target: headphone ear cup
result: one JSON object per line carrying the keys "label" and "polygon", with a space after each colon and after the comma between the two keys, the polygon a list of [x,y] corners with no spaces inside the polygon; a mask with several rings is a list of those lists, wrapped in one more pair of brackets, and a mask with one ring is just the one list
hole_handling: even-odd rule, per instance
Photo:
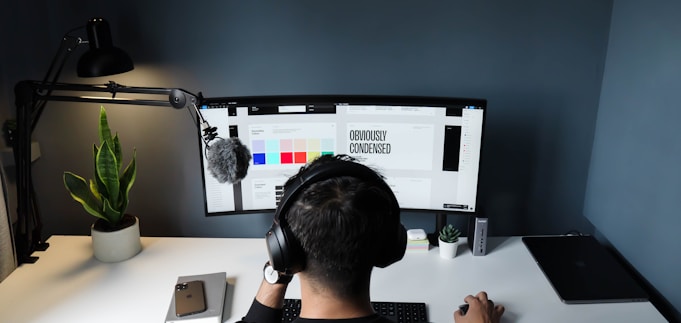
{"label": "headphone ear cup", "polygon": [[281,272],[287,267],[286,254],[286,246],[282,239],[283,235],[281,232],[281,228],[278,223],[274,223],[270,229],[265,236],[267,248],[269,256],[270,265],[276,270]]}
{"label": "headphone ear cup", "polygon": [[267,233],[266,236],[266,241],[268,252],[270,259],[270,263],[275,270],[291,274],[296,273],[302,270],[304,266],[304,257],[302,254],[302,249],[294,238],[292,233],[286,228],[280,226],[278,222],[275,222]]}
{"label": "headphone ear cup", "polygon": [[380,268],[386,267],[400,260],[404,257],[406,250],[407,237],[406,230],[400,222],[396,231],[392,237],[387,237],[384,242],[383,248],[376,257],[376,261],[373,265]]}
{"label": "headphone ear cup", "polygon": [[385,231],[383,237],[381,244],[375,258],[376,259],[374,266],[381,268],[386,267],[402,259],[406,251],[407,236],[405,227],[401,224],[400,216],[401,210],[397,199],[392,190],[386,182],[381,179],[379,179],[377,183],[381,186],[391,201],[391,208],[388,219],[386,219],[388,227],[391,227],[395,229]]}

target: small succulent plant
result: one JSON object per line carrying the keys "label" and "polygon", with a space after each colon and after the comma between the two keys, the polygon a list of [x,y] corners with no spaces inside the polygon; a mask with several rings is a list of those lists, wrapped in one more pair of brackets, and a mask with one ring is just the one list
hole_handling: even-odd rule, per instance
{"label": "small succulent plant", "polygon": [[461,232],[451,224],[447,224],[440,230],[439,235],[439,239],[444,242],[450,243],[457,242]]}

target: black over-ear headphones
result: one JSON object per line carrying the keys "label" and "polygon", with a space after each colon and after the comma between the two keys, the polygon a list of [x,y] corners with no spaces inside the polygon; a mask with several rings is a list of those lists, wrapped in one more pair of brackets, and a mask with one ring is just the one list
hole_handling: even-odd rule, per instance
{"label": "black over-ear headphones", "polygon": [[[300,193],[312,184],[332,178],[345,176],[357,178],[377,185],[387,193],[392,202],[391,211],[392,217],[385,227],[386,233],[385,237],[375,242],[379,245],[373,266],[385,267],[401,259],[404,255],[406,247],[406,230],[400,221],[400,210],[399,205],[391,189],[380,176],[370,168],[361,164],[341,159],[328,162],[302,172],[285,188],[284,193],[275,212],[272,226],[265,236],[271,265],[277,271],[292,274],[303,270],[305,265],[305,255],[302,247],[291,231],[286,221],[286,215]],[[390,234],[391,230],[395,234]]]}

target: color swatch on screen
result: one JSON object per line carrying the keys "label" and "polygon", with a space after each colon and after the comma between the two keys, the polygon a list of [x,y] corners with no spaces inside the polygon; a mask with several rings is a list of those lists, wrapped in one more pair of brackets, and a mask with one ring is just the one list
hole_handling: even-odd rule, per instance
{"label": "color swatch on screen", "polygon": [[334,154],[335,143],[334,139],[326,138],[297,138],[293,139],[277,139],[255,140],[251,141],[251,148],[254,165],[274,165],[297,164],[304,164],[313,160],[322,155],[329,155]]}

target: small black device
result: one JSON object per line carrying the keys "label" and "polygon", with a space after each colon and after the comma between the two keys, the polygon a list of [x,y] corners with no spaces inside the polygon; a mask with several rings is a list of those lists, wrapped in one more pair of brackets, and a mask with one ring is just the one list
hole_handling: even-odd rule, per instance
{"label": "small black device", "polygon": [[354,177],[375,184],[388,194],[392,201],[392,209],[390,213],[394,215],[386,224],[386,237],[376,239],[377,249],[374,266],[385,267],[401,259],[404,255],[406,248],[406,230],[400,221],[400,207],[391,189],[380,176],[367,166],[351,161],[338,159],[318,166],[300,173],[298,178],[285,187],[283,195],[274,214],[272,226],[265,236],[271,265],[274,269],[282,273],[291,274],[301,271],[305,265],[304,253],[300,244],[290,230],[286,221],[286,215],[298,196],[302,192],[312,184],[332,178],[345,176]]}
{"label": "small black device", "polygon": [[200,280],[196,280],[182,283],[175,284],[175,308],[177,317],[182,317],[203,312],[207,309],[205,300],[204,283]]}
{"label": "small black device", "polygon": [[[462,313],[462,315],[466,315],[470,305],[468,303],[464,303],[459,306],[459,309]],[[494,308],[494,303],[492,300],[488,300],[489,303],[492,308]]]}
{"label": "small black device", "polygon": [[459,309],[462,313],[462,315],[466,315],[469,308],[469,304],[467,303],[461,305],[460,304]]}

